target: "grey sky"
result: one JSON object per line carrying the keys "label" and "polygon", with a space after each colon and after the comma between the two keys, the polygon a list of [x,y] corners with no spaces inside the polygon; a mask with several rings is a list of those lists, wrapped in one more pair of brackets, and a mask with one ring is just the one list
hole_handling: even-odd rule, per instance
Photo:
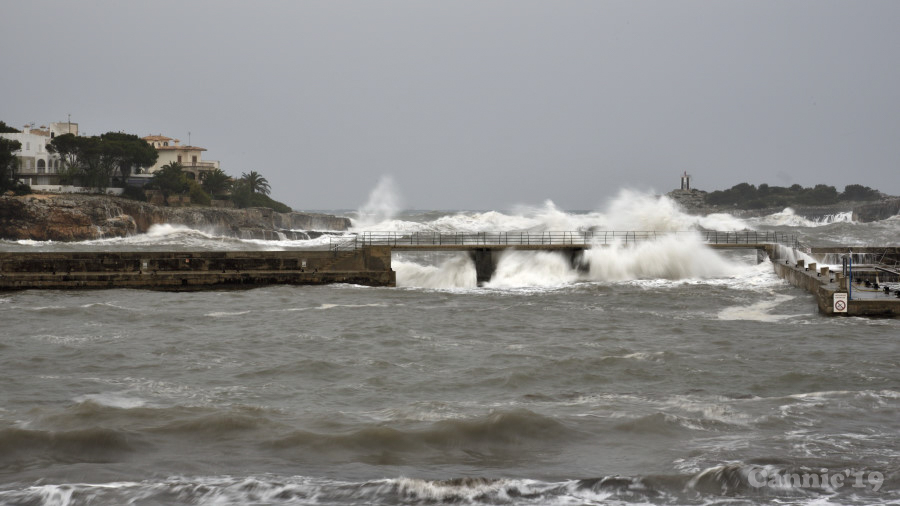
{"label": "grey sky", "polygon": [[273,197],[299,209],[355,208],[363,203],[381,175],[392,175],[407,207],[426,209],[503,209],[550,199],[564,209],[597,209],[621,187],[666,191],[675,187],[683,169],[695,175],[695,186],[711,190],[739,183],[867,185],[900,195],[900,28],[899,1],[621,1],[456,1],[302,2],[150,1],[121,2],[5,1],[0,17],[1,119],[14,126],[65,120],[69,112],[87,135],[119,130],[140,135],[164,134],[208,149],[203,158],[220,160],[224,171],[235,176],[255,169],[270,180]]}

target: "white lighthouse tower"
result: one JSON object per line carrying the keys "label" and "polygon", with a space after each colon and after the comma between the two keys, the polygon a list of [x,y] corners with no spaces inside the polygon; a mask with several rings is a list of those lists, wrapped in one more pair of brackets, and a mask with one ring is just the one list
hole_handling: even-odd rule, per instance
{"label": "white lighthouse tower", "polygon": [[685,170],[683,174],[681,177],[681,183],[680,188],[681,190],[690,191],[690,183],[691,177]]}

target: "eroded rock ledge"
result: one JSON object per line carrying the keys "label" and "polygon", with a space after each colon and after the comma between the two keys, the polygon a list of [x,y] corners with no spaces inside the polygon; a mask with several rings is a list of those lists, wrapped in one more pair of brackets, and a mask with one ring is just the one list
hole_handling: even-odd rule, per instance
{"label": "eroded rock ledge", "polygon": [[24,240],[80,241],[145,233],[154,224],[183,225],[241,238],[264,239],[303,239],[309,235],[299,231],[344,231],[350,227],[350,219],[324,214],[291,212],[279,213],[267,208],[227,209],[201,207],[171,208],[115,197],[92,195],[33,194],[24,196],[0,196],[0,239]]}

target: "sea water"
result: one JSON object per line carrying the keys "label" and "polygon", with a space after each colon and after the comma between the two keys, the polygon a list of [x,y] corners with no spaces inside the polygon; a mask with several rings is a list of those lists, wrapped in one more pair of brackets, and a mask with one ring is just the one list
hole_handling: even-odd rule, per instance
{"label": "sea water", "polygon": [[[813,296],[776,278],[770,263],[757,264],[755,252],[716,252],[703,247],[695,236],[680,233],[677,238],[590,250],[577,266],[553,253],[512,251],[501,254],[493,280],[479,288],[471,259],[458,253],[395,253],[398,288],[277,286],[241,291],[175,293],[129,290],[7,292],[0,295],[0,504],[185,504],[867,504],[900,501],[900,319],[827,318],[818,314]],[[900,220],[855,224],[845,217],[816,221],[784,214],[744,221],[728,215],[687,216],[669,201],[631,193],[599,211],[568,213],[550,204],[504,212],[398,212],[379,199],[368,208],[375,217],[354,216],[356,231],[473,231],[755,229],[794,233],[810,244],[897,244]],[[3,251],[277,250],[327,247],[327,241],[246,241],[177,226],[160,226],[143,235],[78,243],[2,242]]]}

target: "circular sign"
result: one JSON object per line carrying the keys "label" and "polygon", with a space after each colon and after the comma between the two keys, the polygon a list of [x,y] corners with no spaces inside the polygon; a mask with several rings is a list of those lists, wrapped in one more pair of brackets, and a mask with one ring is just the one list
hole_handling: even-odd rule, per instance
{"label": "circular sign", "polygon": [[842,311],[846,309],[846,304],[843,300],[839,300],[834,302],[834,309],[837,311]]}

